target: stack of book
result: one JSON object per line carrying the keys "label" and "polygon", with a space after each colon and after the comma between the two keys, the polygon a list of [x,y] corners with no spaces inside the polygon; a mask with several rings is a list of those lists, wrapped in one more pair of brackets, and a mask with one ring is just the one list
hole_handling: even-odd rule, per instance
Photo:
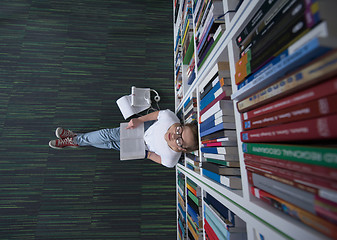
{"label": "stack of book", "polygon": [[199,69],[202,65],[220,38],[222,34],[225,30],[224,20],[222,19],[223,15],[223,2],[220,0],[212,0],[214,1],[206,0],[198,0],[194,12],[195,36],[197,59],[197,65]]}
{"label": "stack of book", "polygon": [[182,62],[181,43],[181,37],[180,26],[176,34],[175,44],[174,53],[175,60],[174,64],[175,74],[175,88],[176,94],[180,102],[183,96],[182,95]]}
{"label": "stack of book", "polygon": [[191,123],[195,121],[197,121],[197,100],[195,92],[193,92],[190,97],[186,100],[183,107],[184,111],[184,119],[185,123]]}
{"label": "stack of book", "polygon": [[222,62],[218,62],[210,71],[203,81],[199,84],[200,108],[200,116],[199,120],[200,126],[200,136],[202,141],[201,150],[204,158],[207,162],[202,164],[202,174],[207,177],[230,188],[241,189],[241,183],[239,167],[239,161],[234,118],[233,102],[228,98],[232,92],[229,78],[228,63]]}
{"label": "stack of book", "polygon": [[246,226],[244,222],[231,211],[210,194],[204,191],[204,226],[206,239],[211,239],[209,240],[219,239],[243,240],[247,239]]}
{"label": "stack of book", "polygon": [[188,233],[189,239],[200,240],[204,239],[203,238],[203,228],[202,215],[200,214],[202,211],[202,207],[201,190],[200,186],[199,186],[191,180],[192,179],[187,178],[186,187],[187,185],[187,217]]}
{"label": "stack of book", "polygon": [[186,167],[200,174],[200,170],[201,164],[199,156],[197,156],[197,154],[190,153],[186,153],[185,158],[186,163]]}
{"label": "stack of book", "polygon": [[185,187],[185,178],[184,174],[179,171],[177,171],[177,186],[178,192],[177,190],[178,207],[177,205],[178,213],[178,228],[179,234],[178,234],[180,239],[186,239],[186,214]]}
{"label": "stack of book", "polygon": [[241,114],[243,131],[239,134],[243,145],[244,159],[252,194],[273,206],[332,238],[337,238],[336,224],[337,220],[337,167],[336,163],[337,155],[336,141],[337,137],[337,128],[333,126],[337,119],[337,50],[335,50],[336,40],[330,41],[335,36],[335,29],[322,20],[329,18],[334,13],[330,10],[336,2],[288,0],[282,1],[265,1],[257,13],[247,25],[237,39],[237,43],[242,51],[240,60],[236,64],[236,81],[239,90],[231,96],[238,100],[237,109]]}

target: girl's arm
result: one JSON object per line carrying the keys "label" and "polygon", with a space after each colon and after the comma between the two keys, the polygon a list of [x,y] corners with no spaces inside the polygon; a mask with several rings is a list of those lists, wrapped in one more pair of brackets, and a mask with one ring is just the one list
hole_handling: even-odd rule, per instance
{"label": "girl's arm", "polygon": [[158,118],[159,111],[155,111],[155,112],[150,113],[146,115],[136,118],[134,118],[129,121],[127,129],[132,129],[137,127],[142,123],[148,121],[155,120],[159,119]]}
{"label": "girl's arm", "polygon": [[155,153],[154,152],[150,152],[150,150],[147,154],[147,159],[149,159],[157,163],[161,164],[161,157]]}

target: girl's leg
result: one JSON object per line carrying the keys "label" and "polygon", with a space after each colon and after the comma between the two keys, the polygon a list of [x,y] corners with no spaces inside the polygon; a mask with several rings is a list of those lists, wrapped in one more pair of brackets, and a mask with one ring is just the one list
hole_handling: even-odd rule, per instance
{"label": "girl's leg", "polygon": [[120,131],[119,127],[117,128],[107,129],[103,129],[96,131],[80,134],[82,133],[77,133],[77,136],[73,138],[74,143],[78,144],[80,146],[91,146],[99,148],[108,149],[120,150]]}

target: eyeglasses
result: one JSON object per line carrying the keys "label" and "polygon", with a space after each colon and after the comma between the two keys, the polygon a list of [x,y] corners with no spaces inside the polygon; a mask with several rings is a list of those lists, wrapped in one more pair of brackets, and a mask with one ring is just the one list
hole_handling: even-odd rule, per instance
{"label": "eyeglasses", "polygon": [[182,136],[183,128],[180,124],[179,126],[177,126],[175,130],[177,135],[179,135],[181,136],[176,139],[176,143],[178,146],[184,148],[182,147],[183,145],[183,141]]}

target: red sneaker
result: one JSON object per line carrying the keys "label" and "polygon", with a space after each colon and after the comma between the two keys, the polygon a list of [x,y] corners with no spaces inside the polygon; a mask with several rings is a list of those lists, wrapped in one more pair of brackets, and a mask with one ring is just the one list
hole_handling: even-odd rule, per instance
{"label": "red sneaker", "polygon": [[73,139],[68,137],[68,138],[53,140],[50,141],[49,144],[50,147],[56,149],[61,149],[67,147],[76,148],[80,146],[76,144],[73,141]]}
{"label": "red sneaker", "polygon": [[65,129],[61,128],[63,127],[58,127],[55,132],[56,137],[60,139],[63,139],[69,137],[71,138],[76,136],[77,135],[73,132],[69,130]]}

